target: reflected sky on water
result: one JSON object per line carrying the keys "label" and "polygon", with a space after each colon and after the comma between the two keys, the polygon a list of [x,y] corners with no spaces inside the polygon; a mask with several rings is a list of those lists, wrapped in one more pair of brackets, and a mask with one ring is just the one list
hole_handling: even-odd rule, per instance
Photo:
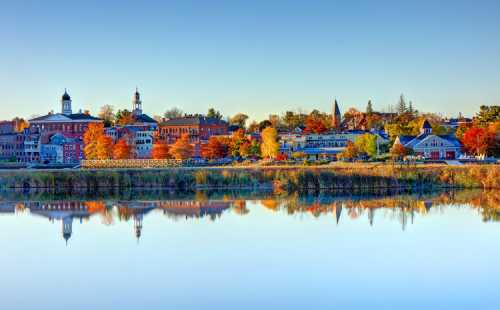
{"label": "reflected sky on water", "polygon": [[153,194],[145,195],[86,197],[8,194],[0,195],[0,261],[3,265],[0,288],[2,309],[216,309],[305,309],[339,309],[500,309],[500,296],[497,285],[500,274],[500,192],[476,192],[360,197],[330,194],[308,195],[236,194],[214,194],[198,193],[179,197]]}

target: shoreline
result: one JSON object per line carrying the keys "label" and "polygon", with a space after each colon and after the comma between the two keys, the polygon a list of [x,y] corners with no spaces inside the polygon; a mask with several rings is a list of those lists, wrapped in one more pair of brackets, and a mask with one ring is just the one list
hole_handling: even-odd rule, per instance
{"label": "shoreline", "polygon": [[24,170],[0,170],[0,189],[58,189],[94,191],[98,189],[129,188],[142,188],[146,189],[157,188],[168,190],[226,189],[231,190],[255,189],[280,191],[301,190],[360,190],[383,189],[416,189],[449,188],[500,188],[500,165],[471,165],[457,166],[435,165],[397,165],[357,163],[343,163],[336,165],[314,166],[246,166],[216,167],[198,167],[110,169]]}

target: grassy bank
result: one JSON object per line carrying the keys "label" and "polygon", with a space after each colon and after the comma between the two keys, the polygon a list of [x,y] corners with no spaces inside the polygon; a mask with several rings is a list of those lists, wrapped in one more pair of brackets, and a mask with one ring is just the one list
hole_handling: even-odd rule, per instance
{"label": "grassy bank", "polygon": [[384,188],[415,189],[427,189],[447,187],[462,188],[500,188],[500,166],[496,165],[481,166],[477,165],[453,167],[441,165],[417,166],[372,165],[368,164],[340,164],[342,165],[315,167],[242,167],[220,168],[193,168],[98,170],[50,170],[44,171],[22,170],[0,171],[0,183],[2,188],[85,190],[89,192],[104,188],[163,188],[177,190],[210,189],[257,189],[262,188],[287,191],[294,190],[355,190],[360,192]]}

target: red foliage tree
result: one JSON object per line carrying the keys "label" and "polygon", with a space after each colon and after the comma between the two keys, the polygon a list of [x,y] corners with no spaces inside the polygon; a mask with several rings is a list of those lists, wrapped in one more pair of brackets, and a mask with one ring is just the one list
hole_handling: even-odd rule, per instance
{"label": "red foliage tree", "polygon": [[287,154],[281,153],[280,153],[276,156],[276,160],[281,161],[287,160],[288,158]]}
{"label": "red foliage tree", "polygon": [[152,159],[167,159],[170,157],[169,152],[169,148],[167,144],[161,141],[158,141],[153,144],[152,152],[151,155]]}
{"label": "red foliage tree", "polygon": [[324,121],[320,118],[313,115],[310,115],[306,118],[305,123],[305,127],[306,125],[305,131],[308,133],[322,133],[326,131],[327,131],[327,127],[325,126]]}
{"label": "red foliage tree", "polygon": [[223,142],[219,137],[213,136],[209,138],[209,140],[207,146],[203,149],[202,156],[209,159],[214,159],[223,158],[227,156],[228,152],[228,145]]}
{"label": "red foliage tree", "polygon": [[487,154],[494,147],[496,142],[494,133],[484,128],[476,127],[472,127],[465,132],[463,136],[462,141],[465,151],[476,155]]}

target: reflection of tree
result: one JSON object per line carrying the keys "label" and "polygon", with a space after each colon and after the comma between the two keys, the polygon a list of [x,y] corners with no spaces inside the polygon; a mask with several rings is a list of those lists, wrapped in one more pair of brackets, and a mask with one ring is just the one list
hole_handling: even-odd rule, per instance
{"label": "reflection of tree", "polygon": [[261,204],[268,209],[273,211],[277,211],[279,208],[279,201],[276,199],[263,199],[265,200],[261,200]]}
{"label": "reflection of tree", "polygon": [[246,201],[244,200],[235,200],[233,204],[233,209],[236,214],[241,215],[245,215],[249,213],[250,212],[246,206]]}

